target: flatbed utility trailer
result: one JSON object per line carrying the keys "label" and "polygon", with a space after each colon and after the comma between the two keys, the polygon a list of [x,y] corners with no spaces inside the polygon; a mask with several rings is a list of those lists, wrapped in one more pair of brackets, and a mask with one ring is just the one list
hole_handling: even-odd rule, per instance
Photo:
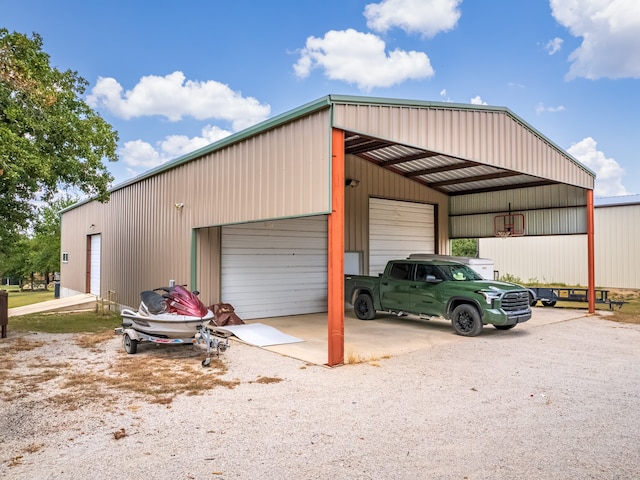
{"label": "flatbed utility trailer", "polygon": [[150,335],[130,327],[125,325],[115,329],[115,334],[121,334],[124,350],[129,354],[136,354],[138,343],[143,342],[148,342],[158,344],[172,345],[181,344],[206,344],[207,348],[207,356],[202,362],[202,366],[206,367],[210,366],[211,358],[211,349],[215,350],[216,357],[231,347],[228,338],[221,338],[219,332],[214,332],[205,325],[198,325],[196,336],[189,338],[169,338]]}
{"label": "flatbed utility trailer", "polygon": [[[539,300],[546,307],[554,307],[558,301],[569,302],[580,302],[584,303],[588,302],[588,288],[582,288],[548,287],[529,287],[531,306],[535,306]],[[613,300],[609,298],[609,290],[595,289],[595,304],[607,304],[612,311],[615,305],[620,309],[625,302],[618,300]]]}

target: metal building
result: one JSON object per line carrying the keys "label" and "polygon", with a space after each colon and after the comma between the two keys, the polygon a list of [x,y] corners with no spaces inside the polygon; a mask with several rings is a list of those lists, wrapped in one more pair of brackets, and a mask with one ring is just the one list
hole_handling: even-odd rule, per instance
{"label": "metal building", "polygon": [[493,236],[494,216],[516,209],[539,234],[587,234],[592,216],[594,174],[507,108],[458,104],[330,95],[264,122],[148,172],[112,189],[109,203],[82,202],[62,212],[62,296],[87,291],[103,297],[113,291],[122,305],[137,306],[139,292],[173,280],[199,290],[204,303],[231,302],[243,319],[328,311],[328,365],[344,362],[344,271],[377,274],[387,259],[414,252],[448,254],[450,238]]}
{"label": "metal building", "polygon": [[[587,244],[585,235],[567,235],[548,237],[527,236],[504,240],[493,238],[484,238],[479,240],[479,255],[494,260],[498,275],[509,275],[519,278],[524,282],[559,284],[574,286],[587,285],[588,279],[587,265],[584,261],[587,254]],[[598,287],[640,289],[640,251],[637,247],[636,239],[640,238],[640,194],[594,199],[595,247],[595,282]],[[522,255],[523,250],[529,254]]]}

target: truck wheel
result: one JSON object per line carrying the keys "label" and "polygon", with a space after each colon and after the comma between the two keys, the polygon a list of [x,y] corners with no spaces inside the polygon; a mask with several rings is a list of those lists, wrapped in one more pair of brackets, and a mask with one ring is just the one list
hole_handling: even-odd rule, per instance
{"label": "truck wheel", "polygon": [[357,317],[362,320],[371,320],[375,318],[376,312],[374,308],[372,299],[370,295],[363,293],[359,294],[354,303],[354,312]]}
{"label": "truck wheel", "polygon": [[454,309],[451,318],[452,326],[457,334],[463,336],[477,336],[482,332],[483,324],[480,315],[474,306],[467,304],[461,304]]}

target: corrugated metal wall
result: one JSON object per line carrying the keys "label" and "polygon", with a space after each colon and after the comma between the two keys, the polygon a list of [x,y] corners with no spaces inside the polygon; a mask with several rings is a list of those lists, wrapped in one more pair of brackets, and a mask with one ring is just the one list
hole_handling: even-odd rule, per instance
{"label": "corrugated metal wall", "polygon": [[324,110],[264,132],[223,149],[157,174],[113,192],[107,205],[91,202],[64,213],[62,217],[62,251],[69,251],[69,262],[61,267],[62,287],[70,291],[85,292],[86,234],[102,233],[102,264],[101,296],[110,290],[117,292],[120,303],[131,306],[137,306],[139,291],[164,285],[171,279],[188,284],[190,279],[192,228],[311,214],[327,213],[330,209],[330,146],[329,111]]}
{"label": "corrugated metal wall", "polygon": [[345,251],[354,252],[362,252],[364,274],[368,274],[369,244],[369,198],[373,197],[397,200],[421,202],[435,205],[436,211],[436,234],[438,238],[437,249],[438,253],[445,254],[449,252],[448,230],[448,197],[440,192],[430,189],[425,186],[376,166],[372,163],[350,155],[346,155],[346,178],[356,179],[360,181],[359,185],[355,188],[345,188]]}
{"label": "corrugated metal wall", "polygon": [[481,238],[494,236],[494,217],[499,214],[507,214],[510,206],[512,213],[523,213],[525,218],[525,233],[529,236],[586,233],[586,190],[568,185],[550,185],[522,189],[480,193],[450,197],[450,238]]}
{"label": "corrugated metal wall", "polygon": [[[530,281],[563,283],[569,285],[587,285],[587,235],[573,235],[569,236],[533,237],[512,238],[504,240],[493,238],[479,239],[479,255],[483,258],[489,258],[495,260],[495,268],[503,275],[508,273],[517,277],[526,282]],[[622,206],[596,208],[594,214],[595,242],[595,282],[598,287],[615,288],[640,288],[640,251],[637,247],[636,239],[640,237],[640,205],[626,205]]]}
{"label": "corrugated metal wall", "polygon": [[592,189],[594,180],[593,175],[563,151],[525,125],[506,109],[474,108],[449,108],[425,106],[407,106],[372,104],[335,104],[334,109],[334,123],[336,127],[449,155],[569,184]]}
{"label": "corrugated metal wall", "polygon": [[209,227],[196,230],[197,234],[197,286],[200,293],[201,300],[207,305],[212,305],[220,302],[220,259],[221,227]]}

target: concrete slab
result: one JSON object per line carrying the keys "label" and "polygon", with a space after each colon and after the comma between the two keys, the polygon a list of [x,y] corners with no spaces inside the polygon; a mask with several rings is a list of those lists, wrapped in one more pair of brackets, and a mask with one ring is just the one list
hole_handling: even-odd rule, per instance
{"label": "concrete slab", "polygon": [[60,298],[15,308],[8,309],[8,316],[10,317],[36,313],[60,311],[65,311],[95,308],[96,302],[95,296],[88,294],[81,294],[64,298]]}
{"label": "concrete slab", "polygon": [[[431,320],[422,320],[416,317],[400,317],[378,314],[375,320],[367,321],[358,320],[351,310],[345,312],[345,363],[372,361],[389,356],[395,356],[448,343],[464,341],[469,339],[455,334],[449,322],[441,319]],[[326,313],[261,319],[256,321],[273,327],[285,333],[306,340],[301,343],[263,347],[267,350],[302,360],[312,364],[323,365],[327,363],[328,355],[328,330]],[[517,331],[526,331],[538,327],[560,322],[568,321],[590,315],[584,310],[535,307],[532,319],[516,327]],[[504,335],[514,331],[499,331],[487,325],[480,336]]]}

